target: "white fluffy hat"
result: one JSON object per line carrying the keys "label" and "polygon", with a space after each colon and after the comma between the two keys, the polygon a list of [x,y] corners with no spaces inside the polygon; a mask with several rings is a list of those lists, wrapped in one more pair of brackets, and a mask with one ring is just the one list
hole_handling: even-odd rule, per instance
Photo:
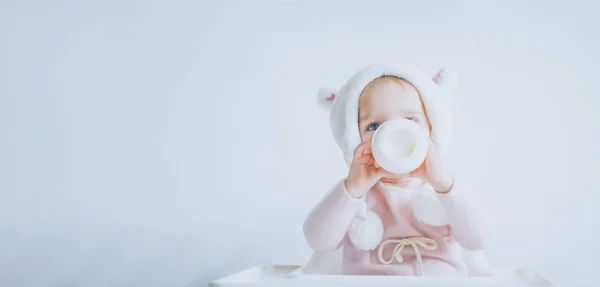
{"label": "white fluffy hat", "polygon": [[361,93],[370,82],[382,76],[394,76],[405,80],[413,85],[421,95],[424,106],[431,125],[431,138],[434,143],[441,153],[446,153],[452,137],[452,121],[450,96],[458,83],[458,75],[443,69],[434,76],[430,77],[422,72],[406,64],[400,62],[386,63],[374,64],[362,69],[356,74],[338,91],[326,89],[321,89],[318,94],[319,104],[330,111],[330,121],[332,132],[337,143],[342,149],[346,163],[351,164],[355,148],[361,143],[358,125],[358,104]]}

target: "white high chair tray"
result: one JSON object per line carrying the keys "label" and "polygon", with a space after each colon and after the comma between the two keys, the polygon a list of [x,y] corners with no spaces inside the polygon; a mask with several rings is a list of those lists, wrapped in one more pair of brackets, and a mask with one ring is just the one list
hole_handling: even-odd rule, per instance
{"label": "white high chair tray", "polygon": [[302,267],[294,265],[259,265],[230,275],[209,283],[209,287],[267,287],[276,286],[280,287],[305,286],[315,287],[326,286],[355,287],[353,286],[398,287],[406,286],[415,287],[475,287],[486,286],[509,287],[528,287],[532,286],[549,287],[561,287],[534,270],[526,267],[518,268],[502,268],[494,269],[495,275],[490,277],[455,277],[451,278],[435,277],[389,276],[366,276],[344,275],[324,275],[302,274]]}

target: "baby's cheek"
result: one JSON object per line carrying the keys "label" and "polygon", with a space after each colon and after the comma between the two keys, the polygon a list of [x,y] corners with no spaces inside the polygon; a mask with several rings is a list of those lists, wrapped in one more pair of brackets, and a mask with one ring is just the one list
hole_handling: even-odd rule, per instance
{"label": "baby's cheek", "polygon": [[371,140],[373,136],[373,132],[365,132],[361,131],[361,137],[362,141],[364,141]]}
{"label": "baby's cheek", "polygon": [[366,128],[359,125],[359,133],[361,140],[361,142],[363,142],[371,139],[373,135],[373,132],[364,130],[366,129]]}

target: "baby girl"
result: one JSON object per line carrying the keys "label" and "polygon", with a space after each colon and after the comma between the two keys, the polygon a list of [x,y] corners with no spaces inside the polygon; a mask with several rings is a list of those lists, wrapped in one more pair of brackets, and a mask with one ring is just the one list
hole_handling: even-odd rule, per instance
{"label": "baby girl", "polygon": [[[330,121],[335,140],[343,151],[349,170],[347,177],[334,186],[309,215],[304,224],[304,233],[309,246],[317,252],[332,251],[343,246],[343,273],[352,275],[455,276],[467,276],[467,267],[461,255],[464,250],[475,251],[485,248],[487,240],[487,226],[469,197],[460,178],[456,178],[444,162],[442,155],[447,149],[451,135],[450,109],[448,97],[456,82],[456,78],[442,70],[432,78],[413,68],[401,63],[372,65],[362,70],[349,80],[339,92],[328,93],[320,99],[330,110]],[[415,122],[429,137],[429,147],[427,155],[420,167],[410,173],[399,175],[388,172],[379,166],[372,156],[371,141],[374,132],[383,122],[399,118],[404,118]]]}

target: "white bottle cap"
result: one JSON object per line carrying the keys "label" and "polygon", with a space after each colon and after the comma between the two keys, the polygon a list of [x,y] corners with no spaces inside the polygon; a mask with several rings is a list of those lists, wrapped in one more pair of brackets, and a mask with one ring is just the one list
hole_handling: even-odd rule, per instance
{"label": "white bottle cap", "polygon": [[409,173],[419,167],[425,159],[429,147],[427,136],[415,122],[405,119],[397,119],[384,122],[378,127],[373,136],[372,141],[372,153],[379,166],[388,171],[397,174],[404,174]]}

